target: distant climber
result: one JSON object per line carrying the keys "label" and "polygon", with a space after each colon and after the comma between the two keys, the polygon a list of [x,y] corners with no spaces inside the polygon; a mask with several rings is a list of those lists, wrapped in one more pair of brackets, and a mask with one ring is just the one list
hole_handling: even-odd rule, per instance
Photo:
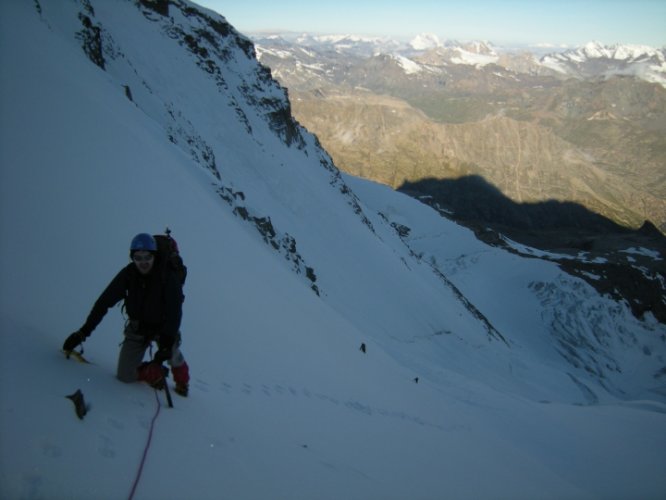
{"label": "distant climber", "polygon": [[[101,322],[108,310],[122,300],[128,317],[124,331],[124,340],[118,357],[117,378],[124,382],[144,381],[156,388],[163,387],[168,370],[161,365],[166,361],[171,366],[176,392],[187,397],[189,382],[189,368],[179,348],[181,341],[180,327],[182,315],[182,305],[184,298],[182,286],[186,269],[177,253],[177,247],[167,231],[167,236],[153,236],[146,233],[137,234],[132,240],[130,247],[130,263],[117,274],[96,301],[86,321],[80,329],[68,336],[63,345],[63,351],[70,353],[85,340]],[[156,238],[162,238],[172,243],[175,250],[173,257],[159,249]],[[154,340],[159,348],[150,362],[142,362],[146,351]],[[180,260],[181,276],[171,268],[171,257]]]}

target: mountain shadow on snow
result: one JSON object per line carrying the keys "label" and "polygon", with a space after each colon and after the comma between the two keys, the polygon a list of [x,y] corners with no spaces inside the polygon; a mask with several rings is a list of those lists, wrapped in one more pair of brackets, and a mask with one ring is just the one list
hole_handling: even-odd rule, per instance
{"label": "mountain shadow on snow", "polygon": [[[539,233],[546,231],[579,231],[599,235],[611,233],[628,234],[637,232],[620,225],[605,217],[591,211],[578,203],[553,200],[531,203],[517,203],[506,196],[495,186],[479,175],[470,175],[455,179],[442,179],[428,178],[414,182],[404,182],[397,190],[417,198],[432,197],[432,201],[453,212],[453,217],[460,222],[488,224],[514,230],[531,231]],[[666,246],[666,238],[647,220],[645,225],[655,229],[646,235],[653,235],[656,242]],[[640,234],[647,233],[644,228]],[[586,250],[591,248],[580,248]]]}
{"label": "mountain shadow on snow", "polygon": [[[538,249],[573,255],[586,255],[585,259],[559,259],[561,268],[571,274],[584,279],[602,293],[628,301],[637,318],[651,311],[660,322],[666,323],[666,290],[664,286],[666,274],[666,237],[648,220],[637,230],[629,229],[576,203],[553,200],[531,203],[517,203],[506,196],[496,187],[479,175],[472,175],[454,179],[442,179],[428,178],[414,182],[404,182],[398,190],[433,207],[441,214],[474,230],[478,237],[490,244],[508,247],[501,234],[517,242]],[[645,248],[648,255],[627,254],[628,249]]]}

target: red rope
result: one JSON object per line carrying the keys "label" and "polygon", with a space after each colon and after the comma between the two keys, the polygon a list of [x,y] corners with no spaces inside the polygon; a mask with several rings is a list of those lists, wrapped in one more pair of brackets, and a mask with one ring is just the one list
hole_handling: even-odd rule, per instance
{"label": "red rope", "polygon": [[146,459],[149,448],[150,448],[153,432],[155,422],[160,412],[161,405],[156,389],[155,391],[155,395],[157,403],[156,411],[151,421],[148,437],[143,453],[139,468],[130,493],[128,500],[133,499],[135,493],[142,474],[143,469]]}

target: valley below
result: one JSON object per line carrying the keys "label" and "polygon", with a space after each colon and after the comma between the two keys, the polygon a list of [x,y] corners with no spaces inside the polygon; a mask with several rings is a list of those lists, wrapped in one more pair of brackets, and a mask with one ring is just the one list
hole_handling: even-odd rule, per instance
{"label": "valley below", "polygon": [[[315,134],[341,170],[397,188],[425,179],[454,179],[478,175],[515,203],[534,203],[547,201],[574,202],[624,227],[638,229],[648,220],[662,232],[666,231],[666,87],[628,75],[576,78],[558,74],[534,63],[526,54],[505,54],[490,65],[455,64],[451,48],[410,52],[410,59],[374,51],[370,56],[345,45],[345,49],[284,44],[282,39],[278,52],[274,38],[256,41],[261,60],[289,92],[293,113],[299,122]],[[493,49],[475,47],[476,52],[487,52]],[[534,221],[534,227],[542,227],[542,221]]]}
{"label": "valley below", "polygon": [[[258,38],[256,44],[261,60],[288,91],[294,117],[317,137],[342,171],[395,188],[434,207],[441,215],[473,229],[482,241],[517,251],[507,240],[568,256],[558,260],[563,269],[586,280],[598,290],[628,301],[637,317],[650,310],[661,321],[666,323],[665,263],[653,255],[666,255],[666,87],[630,73],[630,63],[603,58],[571,63],[566,74],[553,70],[551,65],[527,53],[498,54],[488,45],[441,47],[401,52],[360,40],[318,40],[305,37],[294,42],[278,38]],[[630,249],[647,249],[646,256]],[[634,66],[646,58],[636,57]]]}

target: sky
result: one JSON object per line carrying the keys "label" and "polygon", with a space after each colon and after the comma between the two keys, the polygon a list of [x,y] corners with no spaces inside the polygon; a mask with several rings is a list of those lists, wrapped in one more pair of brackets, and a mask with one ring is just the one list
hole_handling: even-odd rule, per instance
{"label": "sky", "polygon": [[372,35],[408,38],[420,33],[433,33],[444,39],[471,40],[483,39],[498,44],[545,44],[557,46],[579,46],[593,40],[608,44],[622,43],[666,47],[666,1],[662,0],[381,0],[343,0],[323,2],[308,0],[284,0],[280,2],[269,0],[252,0],[241,2],[234,0],[197,0],[199,4],[222,14],[238,30],[245,33],[267,30],[303,31],[324,33]]}

